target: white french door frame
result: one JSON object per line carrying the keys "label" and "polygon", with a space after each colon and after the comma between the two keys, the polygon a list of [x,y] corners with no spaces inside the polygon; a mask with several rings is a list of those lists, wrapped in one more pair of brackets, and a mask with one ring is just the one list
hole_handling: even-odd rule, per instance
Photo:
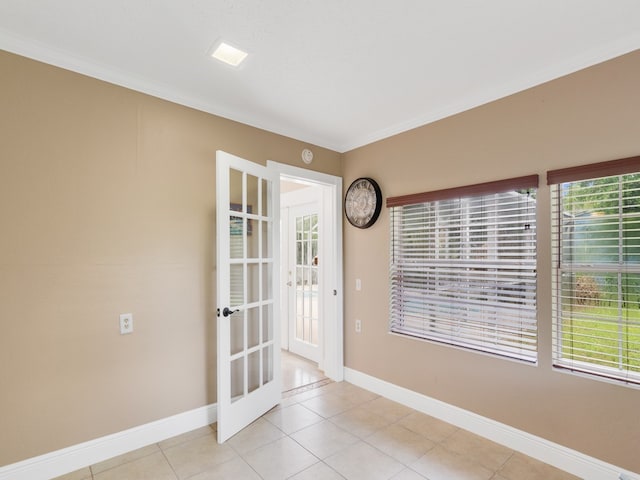
{"label": "white french door frame", "polygon": [[268,160],[267,167],[279,173],[281,179],[285,180],[304,181],[323,186],[322,198],[320,203],[322,223],[318,228],[326,234],[325,238],[329,239],[324,246],[323,260],[322,279],[323,283],[326,287],[320,300],[323,306],[323,318],[320,336],[322,340],[319,367],[327,377],[335,381],[340,381],[344,380],[343,321],[343,259],[342,236],[342,178],[335,176],[280,163]]}

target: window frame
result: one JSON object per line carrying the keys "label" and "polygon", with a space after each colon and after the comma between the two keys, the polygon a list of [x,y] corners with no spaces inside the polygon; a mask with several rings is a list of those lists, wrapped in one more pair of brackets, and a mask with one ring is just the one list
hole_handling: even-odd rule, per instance
{"label": "window frame", "polygon": [[[434,286],[437,281],[428,279],[429,273],[419,273],[415,281],[405,288],[403,272],[411,270],[411,263],[396,257],[396,248],[404,250],[407,244],[397,238],[396,224],[404,221],[394,216],[403,212],[399,208],[439,207],[440,202],[457,201],[459,206],[467,203],[488,201],[492,197],[501,205],[523,200],[517,197],[507,201],[510,192],[538,189],[538,174],[521,177],[441,190],[388,198],[386,204],[390,211],[390,254],[390,310],[389,329],[390,333],[411,337],[537,365],[538,355],[537,301],[537,259],[536,214],[537,202],[528,197],[526,214],[521,212],[515,217],[530,219],[522,224],[524,230],[531,229],[530,233],[522,235],[528,246],[497,242],[498,238],[506,238],[505,213],[499,214],[497,205],[491,215],[489,207],[477,217],[487,224],[475,224],[494,231],[494,257],[487,256],[484,263],[477,259],[441,262],[434,258],[441,256],[434,245],[434,257],[430,266],[434,278],[441,274],[450,276],[449,284],[453,284],[448,300],[439,297]],[[408,321],[404,318],[418,315],[414,307],[403,307],[410,303],[401,298],[403,294],[410,296],[414,304],[424,305],[429,317],[429,323],[422,317],[422,324],[438,322],[445,327],[414,329],[415,321]],[[525,282],[509,291],[500,275],[506,275],[509,281],[518,276],[528,276]],[[446,327],[451,322],[453,332],[458,324],[458,338],[445,338],[433,332]],[[449,303],[449,308],[459,319],[453,319],[453,314],[440,313],[440,317],[434,319],[440,301]],[[479,294],[473,293],[470,284],[486,280],[490,286]],[[519,248],[528,252],[526,257],[515,256],[513,261],[501,259]],[[468,219],[452,228],[469,229],[472,223]],[[486,332],[495,327],[493,345],[489,340],[492,334]],[[510,345],[514,337],[520,337],[519,344]],[[492,271],[495,279],[492,285],[488,271]],[[493,307],[481,301],[493,299]],[[463,273],[457,275],[450,273],[457,268]],[[481,313],[467,313],[474,308]],[[416,302],[416,290],[421,298]],[[416,244],[415,249],[425,246]],[[497,223],[490,226],[490,220]],[[430,260],[421,260],[427,264]],[[475,267],[469,268],[471,262]]]}
{"label": "window frame", "polygon": [[[623,176],[631,174],[640,174],[640,156],[547,171],[547,183],[550,187],[551,204],[552,284],[552,365],[555,370],[582,375],[588,378],[603,380],[629,386],[640,387],[640,371],[634,372],[629,369],[630,365],[625,363],[625,369],[617,369],[604,365],[604,360],[596,361],[586,361],[574,358],[579,356],[580,347],[570,346],[565,354],[564,335],[565,308],[573,308],[572,302],[579,302],[579,293],[573,288],[570,299],[563,304],[563,299],[567,297],[563,290],[563,275],[570,275],[594,278],[608,275],[615,276],[617,281],[617,296],[615,300],[618,305],[623,305],[627,294],[622,291],[622,278],[626,275],[640,275],[640,264],[634,265],[624,261],[624,231],[619,228],[628,217],[623,212],[624,207],[621,201],[618,206],[618,220],[617,237],[618,262],[588,261],[590,262],[568,261],[564,253],[566,248],[579,248],[577,241],[564,240],[563,230],[566,226],[562,192],[568,184],[591,180],[599,180],[617,177],[619,186]],[[622,310],[618,307],[618,313],[615,318],[609,315],[602,317],[604,322],[616,325],[619,329],[630,321],[623,318]],[[590,330],[590,336],[600,340],[604,328],[599,326],[597,330]],[[587,243],[580,246],[584,249],[595,249],[594,245]],[[592,228],[597,225],[597,219],[584,224]],[[595,350],[597,340],[593,340],[588,346]],[[625,191],[618,187],[618,196],[622,196]],[[633,217],[640,221],[640,213]],[[619,353],[621,361],[624,354]],[[582,315],[588,317],[589,313]]]}

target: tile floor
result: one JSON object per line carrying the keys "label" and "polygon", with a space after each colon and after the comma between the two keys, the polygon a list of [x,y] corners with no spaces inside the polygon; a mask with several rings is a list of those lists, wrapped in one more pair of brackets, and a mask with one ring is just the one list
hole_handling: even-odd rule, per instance
{"label": "tile floor", "polygon": [[332,480],[336,479],[453,480],[561,480],[578,478],[519,453],[345,382],[322,385],[290,396],[279,405],[222,445],[217,445],[214,424],[109,460],[59,478],[66,480],[174,480],[253,479]]}

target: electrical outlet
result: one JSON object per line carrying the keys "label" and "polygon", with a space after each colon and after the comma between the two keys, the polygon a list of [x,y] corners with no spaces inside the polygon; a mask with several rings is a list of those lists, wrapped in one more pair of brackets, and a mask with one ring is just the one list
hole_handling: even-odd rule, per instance
{"label": "electrical outlet", "polygon": [[356,333],[360,333],[362,330],[362,324],[360,319],[356,319],[355,322],[355,329]]}
{"label": "electrical outlet", "polygon": [[124,335],[125,334],[129,334],[133,332],[133,317],[132,313],[126,313],[124,314],[120,314],[119,318],[120,328],[120,333]]}

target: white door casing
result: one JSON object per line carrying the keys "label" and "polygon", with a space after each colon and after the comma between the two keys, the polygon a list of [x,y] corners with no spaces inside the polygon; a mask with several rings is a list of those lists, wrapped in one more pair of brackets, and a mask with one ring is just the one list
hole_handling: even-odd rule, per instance
{"label": "white door casing", "polygon": [[335,381],[342,381],[344,377],[343,326],[343,264],[342,241],[342,178],[335,176],[267,160],[267,166],[277,172],[281,179],[301,180],[323,186],[320,204],[321,230],[323,234],[323,251],[322,256],[326,259],[321,272],[321,281],[326,287],[320,301],[323,306],[323,321],[320,336],[322,340],[319,367],[327,377]]}

